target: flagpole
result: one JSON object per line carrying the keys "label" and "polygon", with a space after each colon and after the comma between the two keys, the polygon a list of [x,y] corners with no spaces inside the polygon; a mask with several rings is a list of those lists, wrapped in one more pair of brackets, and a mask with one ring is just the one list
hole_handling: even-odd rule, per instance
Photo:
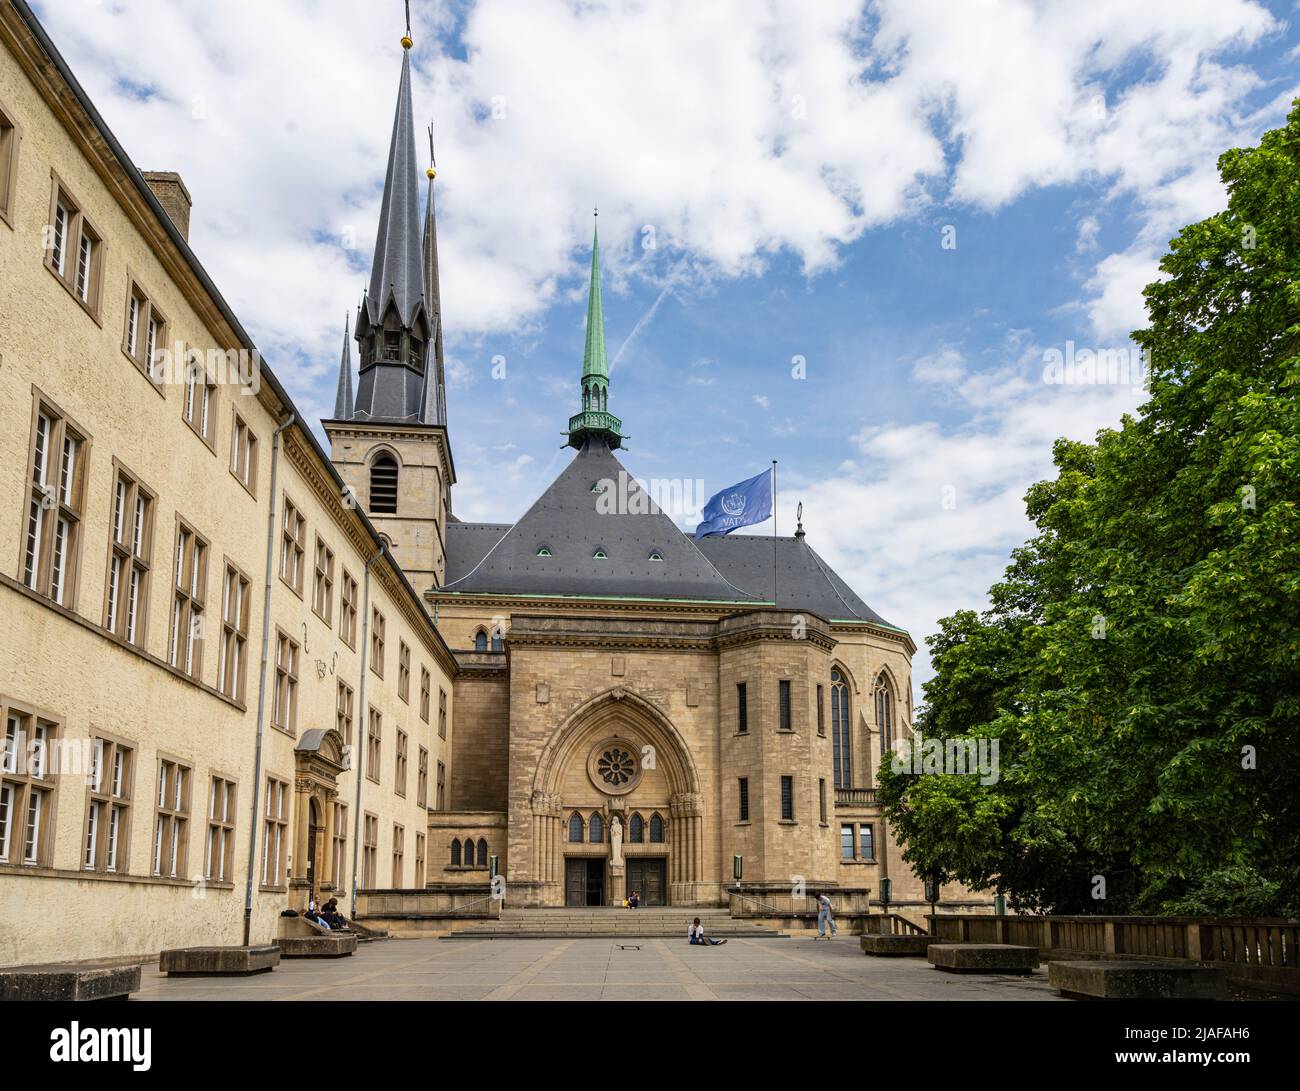
{"label": "flagpole", "polygon": [[773,526],[772,530],[773,542],[773,592],[774,608],[777,604],[778,590],[777,536],[777,460],[772,459],[772,512]]}

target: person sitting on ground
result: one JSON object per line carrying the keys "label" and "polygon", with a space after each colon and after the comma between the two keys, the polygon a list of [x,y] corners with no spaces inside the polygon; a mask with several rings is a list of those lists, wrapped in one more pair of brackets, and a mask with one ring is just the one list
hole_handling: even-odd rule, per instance
{"label": "person sitting on ground", "polygon": [[720,939],[715,939],[705,936],[703,927],[700,918],[696,917],[688,930],[689,941],[691,945],[721,945],[727,942],[726,938]]}

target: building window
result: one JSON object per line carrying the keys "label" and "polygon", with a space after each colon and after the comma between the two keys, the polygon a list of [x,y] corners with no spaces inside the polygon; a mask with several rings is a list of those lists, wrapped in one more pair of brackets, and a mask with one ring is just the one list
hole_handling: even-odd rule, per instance
{"label": "building window", "polygon": [[152,875],[168,878],[184,878],[186,874],[188,822],[190,806],[191,768],[172,760],[160,759],[153,850]]}
{"label": "building window", "polygon": [[847,683],[844,676],[838,669],[833,669],[831,674],[832,748],[834,787],[847,788],[853,785],[852,775],[850,729],[850,709]]}
{"label": "building window", "polygon": [[737,683],[738,714],[737,729],[738,733],[746,733],[748,729],[747,702],[747,687],[746,683]]}
{"label": "building window", "polygon": [[128,860],[129,814],[132,795],[134,749],[118,741],[95,737],[92,741],[87,816],[84,842],[83,865],[84,870],[106,873],[126,872]]}
{"label": "building window", "polygon": [[[191,349],[186,352],[185,387],[182,409],[183,419],[201,440],[210,447],[214,446],[213,432],[216,420],[216,383],[206,370],[202,355],[198,350]],[[155,332],[151,327],[147,335],[152,342]]]}
{"label": "building window", "polygon": [[591,817],[588,825],[590,843],[603,843],[604,825],[603,816],[598,812],[594,812]]}
{"label": "building window", "polygon": [[250,494],[256,496],[258,438],[240,415],[236,412],[233,418],[231,442],[230,472]]}
{"label": "building window", "polygon": [[661,844],[665,842],[665,823],[661,816],[657,813],[651,815],[649,826],[650,835],[649,839],[651,843],[657,844]]}
{"label": "building window", "polygon": [[787,680],[779,680],[778,687],[779,731],[792,731],[791,688],[791,683]]}
{"label": "building window", "polygon": [[0,104],[0,219],[13,228],[13,213],[16,184],[18,152],[21,138],[21,132],[15,120],[4,107]]}
{"label": "building window", "polygon": [[219,691],[234,700],[242,702],[245,696],[251,584],[239,569],[227,561],[223,580],[222,597],[222,629],[217,686]]}
{"label": "building window", "polygon": [[372,706],[368,710],[367,742],[366,761],[366,777],[376,783],[380,782],[380,770],[382,727],[382,714]]}
{"label": "building window", "polygon": [[178,520],[176,540],[174,589],[169,647],[169,663],[193,678],[200,678],[205,632],[206,576],[208,543],[186,524]]}
{"label": "building window", "polygon": [[394,791],[398,796],[405,797],[407,793],[408,748],[408,735],[399,728],[396,735],[395,756],[395,776]]}
{"label": "building window", "polygon": [[282,548],[280,568],[280,578],[301,598],[303,589],[303,574],[305,546],[305,520],[287,496],[284,499],[284,512],[282,522]]}
{"label": "building window", "polygon": [[338,802],[331,803],[333,810],[332,875],[336,891],[346,889],[345,875],[347,862],[347,821],[348,809],[346,804]]}
{"label": "building window", "polygon": [[152,547],[154,498],[139,482],[119,467],[116,472],[112,505],[104,625],[108,631],[131,644],[143,644]]}
{"label": "building window", "polygon": [[544,546],[539,548],[536,552],[536,557],[552,557],[552,551],[547,547]]}
{"label": "building window", "polygon": [[869,824],[860,824],[859,829],[859,858],[869,861],[874,861],[874,843],[873,826]]}
{"label": "building window", "polygon": [[881,672],[876,681],[876,717],[879,730],[882,762],[892,750],[894,738],[894,695],[885,674]]}
{"label": "building window", "polygon": [[398,696],[404,702],[409,703],[409,697],[411,670],[410,661],[410,650],[408,645],[399,639],[399,662],[398,685]]}
{"label": "building window", "polygon": [[423,809],[427,809],[428,797],[428,782],[429,752],[425,747],[421,746],[418,751],[417,780],[417,806]]}
{"label": "building window", "polygon": [[315,565],[313,586],[312,609],[328,626],[332,625],[333,588],[334,584],[334,554],[318,536],[315,541]]}
{"label": "building window", "polygon": [[205,853],[204,877],[209,881],[222,882],[233,881],[233,857],[236,816],[236,783],[218,776],[212,776],[208,800],[208,832]]}
{"label": "building window", "polygon": [[268,775],[265,790],[262,849],[261,887],[276,889],[286,886],[287,873],[288,783]]}
{"label": "building window", "polygon": [[780,781],[781,819],[785,821],[794,821],[793,783],[793,776],[781,776]]}
{"label": "building window", "polygon": [[337,686],[336,705],[336,729],[342,738],[346,746],[352,746],[354,695],[353,689],[345,682],[340,679]]}
{"label": "building window", "polygon": [[851,860],[855,859],[854,828],[852,824],[843,824],[840,829],[840,838],[841,844],[840,851],[841,859],[846,860]]}
{"label": "building window", "polygon": [[483,868],[487,867],[488,863],[488,846],[485,839],[480,838],[477,845],[477,858],[476,863],[478,867]]}
{"label": "building window", "polygon": [[824,778],[819,778],[818,784],[819,796],[819,820],[822,825],[826,825],[828,821],[827,805],[826,782]]}
{"label": "building window", "polygon": [[639,844],[644,842],[645,834],[645,823],[640,813],[634,813],[629,820],[629,832],[628,837],[629,843]]}
{"label": "building window", "polygon": [[574,812],[571,816],[569,822],[569,834],[568,838],[571,843],[582,843],[585,839],[584,835],[585,831],[585,827],[583,819],[580,813]]}
{"label": "building window", "polygon": [[461,854],[461,843],[459,839],[454,838],[451,843],[450,854],[450,866],[455,867],[461,866],[462,855]]}
{"label": "building window", "polygon": [[425,885],[425,834],[417,832],[415,836],[415,887],[421,887]]}
{"label": "building window", "polygon": [[31,589],[69,608],[73,607],[79,558],[87,443],[85,435],[48,403],[38,399],[35,417],[28,479],[30,483],[23,555],[23,582]]}
{"label": "building window", "polygon": [[160,365],[165,358],[168,336],[168,321],[148,295],[134,279],[129,279],[122,349],[138,370],[157,387],[165,380],[165,371]]}
{"label": "building window", "polygon": [[54,800],[56,763],[51,760],[50,749],[57,737],[57,725],[27,712],[7,707],[4,711],[5,732],[0,760],[0,863],[14,865],[49,866],[52,842],[51,820]]}
{"label": "building window", "polygon": [[446,806],[445,797],[445,766],[443,762],[437,761],[437,772],[435,802],[435,809],[440,810],[445,810]]}
{"label": "building window", "polygon": [[431,711],[431,675],[427,668],[421,666],[419,713],[421,720],[425,723],[429,723]]}
{"label": "building window", "polygon": [[371,628],[371,670],[382,679],[384,673],[385,631],[386,626],[385,618],[375,607],[372,611]]}
{"label": "building window", "polygon": [[298,700],[299,644],[277,629],[276,646],[276,669],[275,688],[273,696],[272,725],[290,734],[295,734]]}
{"label": "building window", "polygon": [[392,887],[398,889],[402,888],[404,857],[404,827],[398,824],[394,824],[393,829],[392,856]]}
{"label": "building window", "polygon": [[378,835],[379,827],[379,817],[366,812],[363,823],[362,868],[362,886],[367,889],[374,889],[377,878]]}
{"label": "building window", "polygon": [[488,644],[486,632],[481,629],[475,633],[474,640],[474,650],[477,652],[486,652],[488,649]]}
{"label": "building window", "polygon": [[101,235],[56,176],[53,191],[49,226],[45,238],[47,267],[91,316],[98,322],[103,256],[103,244]]}
{"label": "building window", "polygon": [[738,816],[738,820],[742,822],[749,822],[749,782],[747,777],[743,777],[738,779],[738,797],[739,801]]}
{"label": "building window", "polygon": [[355,649],[356,644],[357,608],[357,598],[358,586],[354,578],[344,569],[342,575],[341,612],[340,617],[340,637],[348,647]]}
{"label": "building window", "polygon": [[398,466],[392,456],[386,453],[381,453],[374,460],[370,469],[370,514],[397,514],[398,479]]}
{"label": "building window", "polygon": [[816,700],[817,732],[819,736],[825,737],[824,685],[818,684],[816,688]]}
{"label": "building window", "polygon": [[440,687],[439,692],[438,725],[438,734],[440,738],[446,739],[447,735],[447,693]]}
{"label": "building window", "polygon": [[491,636],[491,651],[495,653],[499,653],[503,651],[504,646],[503,641],[503,629],[499,622],[493,629]]}
{"label": "building window", "polygon": [[654,550],[649,554],[648,559],[653,562],[663,562],[664,558],[658,550]]}

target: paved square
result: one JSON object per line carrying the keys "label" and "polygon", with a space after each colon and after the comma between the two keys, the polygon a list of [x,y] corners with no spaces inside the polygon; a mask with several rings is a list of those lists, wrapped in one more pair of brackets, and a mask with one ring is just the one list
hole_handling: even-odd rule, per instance
{"label": "paved square", "polygon": [[[736,939],[714,948],[691,947],[685,940],[645,939],[639,940],[573,939],[393,940],[363,945],[353,957],[336,960],[285,960],[271,973],[243,979],[168,978],[146,965],[138,1000],[604,1000],[1060,1000],[1041,969],[1030,976],[954,975],[935,970],[922,958],[869,958],[860,951],[856,935],[816,943],[807,937]],[[642,949],[619,949],[635,943]]]}

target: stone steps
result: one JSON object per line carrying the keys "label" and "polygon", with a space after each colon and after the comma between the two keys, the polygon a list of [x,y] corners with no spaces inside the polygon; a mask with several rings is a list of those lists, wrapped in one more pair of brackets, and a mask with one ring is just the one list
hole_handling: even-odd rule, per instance
{"label": "stone steps", "polygon": [[656,907],[648,909],[628,910],[620,908],[599,909],[525,909],[505,910],[499,920],[476,921],[453,931],[445,938],[598,938],[602,939],[669,938],[685,940],[687,928],[694,917],[699,916],[707,934],[719,938],[746,937],[781,937],[783,933],[755,922],[731,919],[726,909],[706,909]]}

